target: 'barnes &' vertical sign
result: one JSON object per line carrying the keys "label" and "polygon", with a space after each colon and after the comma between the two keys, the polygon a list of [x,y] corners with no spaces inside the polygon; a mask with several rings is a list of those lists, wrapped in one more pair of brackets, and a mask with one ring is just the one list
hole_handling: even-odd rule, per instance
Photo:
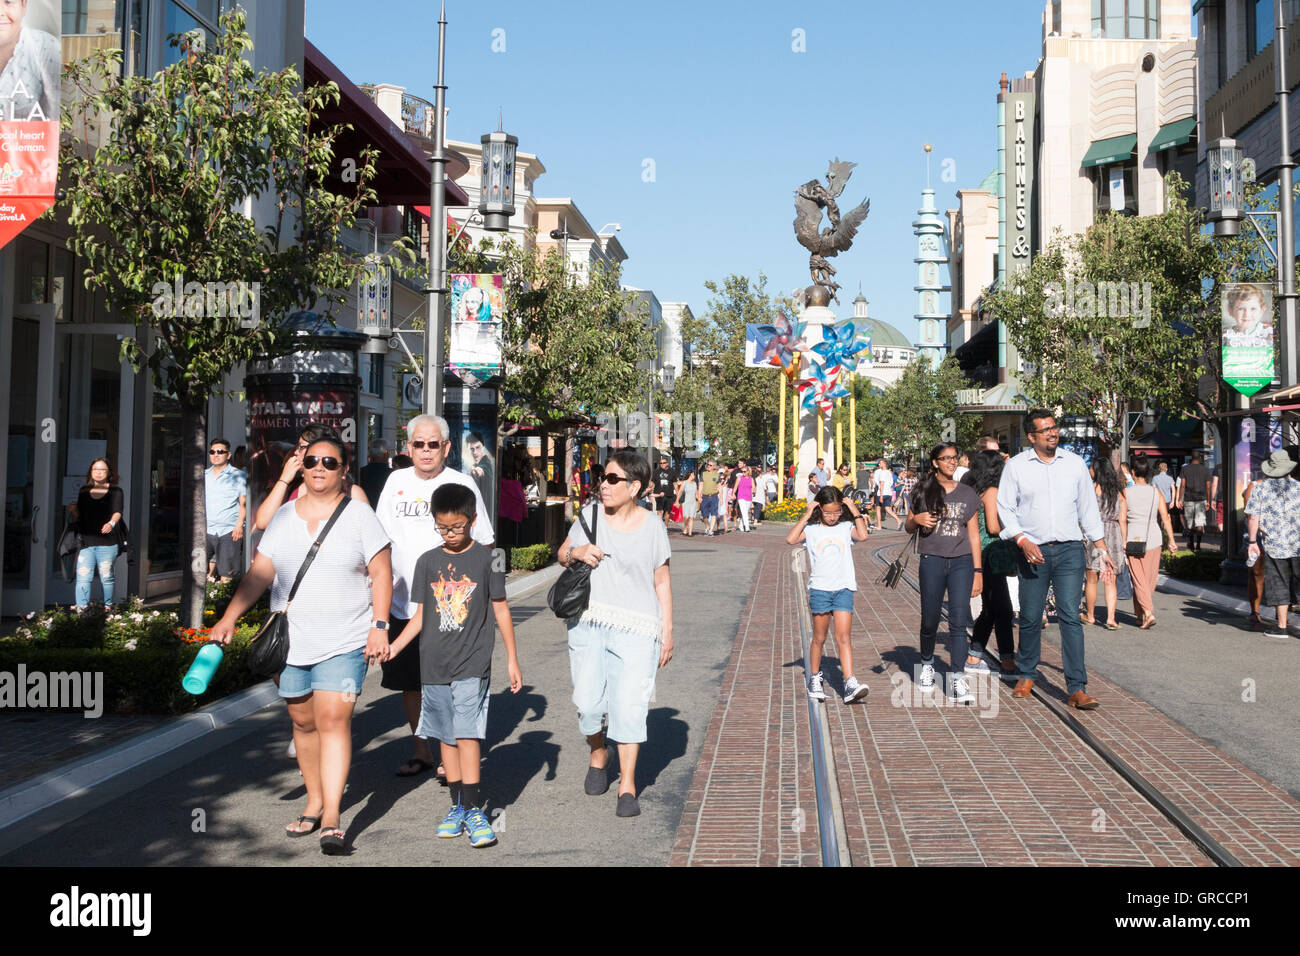
{"label": "'barnes &' vertical sign", "polygon": [[[1032,243],[1032,227],[1031,208],[1034,167],[1034,124],[1035,96],[1030,78],[1012,82],[1012,90],[1005,95],[1005,153],[1007,165],[1007,275],[1029,268]],[[1028,86],[1028,89],[1015,90],[1015,86]]]}

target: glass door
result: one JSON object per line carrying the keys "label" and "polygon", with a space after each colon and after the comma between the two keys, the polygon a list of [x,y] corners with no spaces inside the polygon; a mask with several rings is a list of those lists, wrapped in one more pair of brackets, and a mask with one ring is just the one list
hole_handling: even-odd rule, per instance
{"label": "glass door", "polygon": [[55,514],[56,502],[52,502],[52,456],[59,438],[53,411],[54,379],[55,306],[51,304],[20,304],[15,307],[9,367],[9,414],[3,567],[3,596],[0,608],[5,616],[40,609],[45,605],[46,568],[57,550]]}

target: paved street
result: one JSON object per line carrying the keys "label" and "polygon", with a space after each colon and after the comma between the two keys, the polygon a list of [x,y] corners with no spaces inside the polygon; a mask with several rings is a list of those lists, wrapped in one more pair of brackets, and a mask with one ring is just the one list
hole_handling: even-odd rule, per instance
{"label": "paved street", "polygon": [[[446,792],[430,774],[404,781],[392,773],[410,751],[397,695],[381,690],[377,669],[369,673],[354,723],[355,757],[342,816],[353,849],[349,858],[324,858],[315,839],[289,840],[282,827],[301,812],[304,796],[294,760],[285,756],[291,731],[282,707],[271,707],[252,717],[265,727],[0,859],[6,865],[338,865],[519,864],[660,866],[667,863],[681,812],[760,555],[755,549],[733,546],[738,536],[684,539],[672,534],[676,654],[661,675],[649,718],[649,740],[638,765],[642,815],[632,820],[615,818],[616,787],[599,799],[582,793],[587,747],[576,729],[564,626],[545,608],[545,588],[513,605],[525,689],[516,696],[501,690],[505,675],[504,657],[496,655],[484,770],[485,794],[500,835],[499,847],[474,851],[466,840],[438,841],[431,831],[447,810]],[[197,809],[205,811],[206,833],[194,833],[191,825]]]}

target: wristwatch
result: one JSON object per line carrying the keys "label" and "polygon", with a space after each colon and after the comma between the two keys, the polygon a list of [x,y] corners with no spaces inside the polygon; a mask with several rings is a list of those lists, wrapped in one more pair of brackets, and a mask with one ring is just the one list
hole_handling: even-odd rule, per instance
{"label": "wristwatch", "polygon": [[372,628],[381,630],[382,631],[388,631],[390,627],[389,621],[377,620],[372,622]]}

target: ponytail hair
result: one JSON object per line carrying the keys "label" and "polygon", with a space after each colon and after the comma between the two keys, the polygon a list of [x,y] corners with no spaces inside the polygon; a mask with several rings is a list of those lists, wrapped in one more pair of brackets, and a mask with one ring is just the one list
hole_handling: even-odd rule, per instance
{"label": "ponytail hair", "polygon": [[949,441],[935,445],[930,452],[930,466],[925,477],[921,481],[914,495],[920,506],[916,510],[942,514],[946,504],[946,495],[938,479],[938,472],[935,462],[948,449],[956,450],[957,446]]}

